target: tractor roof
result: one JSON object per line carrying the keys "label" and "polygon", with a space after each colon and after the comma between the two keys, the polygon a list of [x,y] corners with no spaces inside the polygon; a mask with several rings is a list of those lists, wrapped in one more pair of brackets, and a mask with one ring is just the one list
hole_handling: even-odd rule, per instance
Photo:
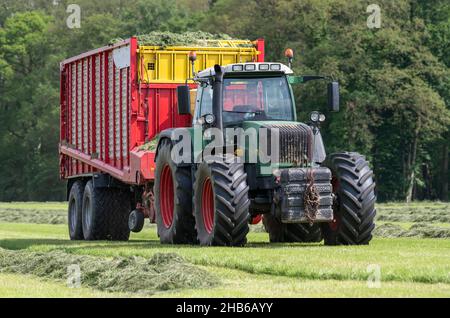
{"label": "tractor roof", "polygon": [[[279,63],[263,62],[252,62],[250,63],[242,63],[230,64],[223,67],[225,76],[231,73],[239,74],[254,73],[279,73],[288,75],[293,73],[292,69],[283,64]],[[214,76],[215,72],[214,67],[210,67],[197,73],[196,76],[198,78],[204,78]]]}

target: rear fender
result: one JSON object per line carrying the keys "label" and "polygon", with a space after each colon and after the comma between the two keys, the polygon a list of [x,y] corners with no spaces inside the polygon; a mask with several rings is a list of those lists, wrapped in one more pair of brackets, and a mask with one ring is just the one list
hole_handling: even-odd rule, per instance
{"label": "rear fender", "polygon": [[[157,147],[155,155],[155,162],[158,155],[159,148],[162,143],[165,139],[170,141],[173,146],[179,142],[180,142],[181,138],[176,138],[176,136],[180,136],[181,129],[182,130],[189,129],[187,128],[171,128],[165,130],[161,132],[160,133],[158,137]],[[177,166],[189,166],[192,164],[190,163],[183,163],[185,162],[177,164]],[[193,162],[192,159],[192,150],[191,153],[191,162]],[[191,151],[192,149],[192,141],[191,143]]]}

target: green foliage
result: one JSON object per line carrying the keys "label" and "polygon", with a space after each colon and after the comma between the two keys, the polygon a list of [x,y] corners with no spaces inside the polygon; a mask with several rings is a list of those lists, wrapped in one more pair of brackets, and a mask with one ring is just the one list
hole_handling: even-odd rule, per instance
{"label": "green foliage", "polygon": [[328,152],[347,150],[362,152],[371,160],[377,180],[378,197],[382,200],[402,200],[414,198],[447,199],[450,177],[448,172],[450,82],[449,60],[450,6],[446,0],[427,1],[423,0],[380,1],[382,20],[381,29],[369,29],[366,24],[367,17],[366,8],[372,1],[320,0],[245,0],[196,1],[192,0],[142,0],[134,1],[108,0],[80,0],[76,2],[81,8],[81,29],[69,29],[66,24],[68,0],[60,0],[58,6],[47,0],[22,1],[0,0],[0,147],[0,200],[55,200],[64,198],[64,183],[58,180],[58,61],[106,44],[112,39],[159,32],[169,34],[190,31],[229,34],[233,37],[253,39],[264,37],[266,41],[266,60],[283,61],[283,50],[289,46],[296,52],[293,67],[297,75],[330,74],[341,83],[341,113],[331,115],[326,109],[325,83],[311,82],[295,87],[299,120],[305,120],[311,110],[320,109],[329,118],[322,128]]}

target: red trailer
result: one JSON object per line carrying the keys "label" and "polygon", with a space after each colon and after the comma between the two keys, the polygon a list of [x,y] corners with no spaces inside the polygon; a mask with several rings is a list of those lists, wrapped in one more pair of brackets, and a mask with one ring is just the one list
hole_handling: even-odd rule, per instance
{"label": "red trailer", "polygon": [[[114,230],[104,230],[102,235],[83,234],[82,226],[75,222],[84,213],[80,196],[87,190],[98,196],[97,189],[110,188],[115,184],[112,196],[119,197],[128,203],[114,201],[110,209],[123,209],[125,215],[135,208],[144,209],[147,216],[152,213],[152,182],[154,178],[155,162],[155,151],[141,150],[141,146],[152,139],[162,130],[173,127],[186,127],[191,125],[191,116],[177,114],[176,87],[186,82],[193,70],[189,59],[189,52],[195,51],[197,55],[196,68],[200,70],[218,64],[226,64],[264,61],[264,41],[260,39],[253,42],[247,41],[229,40],[206,41],[206,45],[201,47],[173,46],[165,47],[140,45],[137,38],[131,38],[118,43],[91,51],[63,61],[60,67],[61,90],[60,103],[60,176],[68,181],[69,215],[72,208],[73,220],[68,222],[72,239],[127,239],[129,234],[124,230],[116,235]],[[115,213],[110,213],[107,217],[113,219]]]}

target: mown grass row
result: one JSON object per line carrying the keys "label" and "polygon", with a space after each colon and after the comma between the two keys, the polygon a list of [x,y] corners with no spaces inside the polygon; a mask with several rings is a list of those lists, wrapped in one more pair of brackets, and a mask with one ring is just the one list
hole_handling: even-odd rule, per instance
{"label": "mown grass row", "polygon": [[209,288],[215,286],[219,283],[219,279],[209,272],[187,262],[176,253],[157,253],[148,259],[140,257],[121,257],[109,258],[70,254],[61,251],[35,252],[24,250],[18,251],[6,250],[0,247],[0,273],[30,274],[43,278],[47,278],[60,281],[67,281],[68,275],[72,275],[73,284],[79,284],[103,291],[125,293],[136,293],[146,295],[151,295],[157,292],[162,291],[192,288]]}
{"label": "mown grass row", "polygon": [[249,233],[249,244],[244,248],[226,248],[216,247],[204,248],[197,246],[175,246],[161,245],[154,231],[146,231],[132,236],[131,242],[76,242],[67,240],[67,230],[65,225],[0,224],[0,246],[7,249],[23,249],[36,252],[61,251],[75,255],[89,255],[99,257],[123,257],[140,256],[148,259],[157,253],[176,253],[195,265],[210,266],[240,270],[248,273],[316,280],[352,280],[365,281],[370,274],[367,269],[372,263],[380,266],[384,281],[432,283],[450,283],[450,243],[446,240],[407,238],[397,238],[393,239],[379,238],[374,239],[369,246],[346,246],[328,247],[321,244],[270,244],[266,233]]}
{"label": "mown grass row", "polygon": [[[377,205],[377,229],[373,234],[382,237],[417,237],[450,238],[450,204],[439,202],[421,202],[408,204],[400,203],[386,203]],[[29,203],[0,203],[0,222],[21,223],[52,224],[66,224],[67,220],[67,206],[65,202],[57,203],[39,203],[31,202]],[[253,231],[260,232],[264,231],[262,225],[252,227]],[[406,223],[412,223],[407,227],[403,226]]]}

